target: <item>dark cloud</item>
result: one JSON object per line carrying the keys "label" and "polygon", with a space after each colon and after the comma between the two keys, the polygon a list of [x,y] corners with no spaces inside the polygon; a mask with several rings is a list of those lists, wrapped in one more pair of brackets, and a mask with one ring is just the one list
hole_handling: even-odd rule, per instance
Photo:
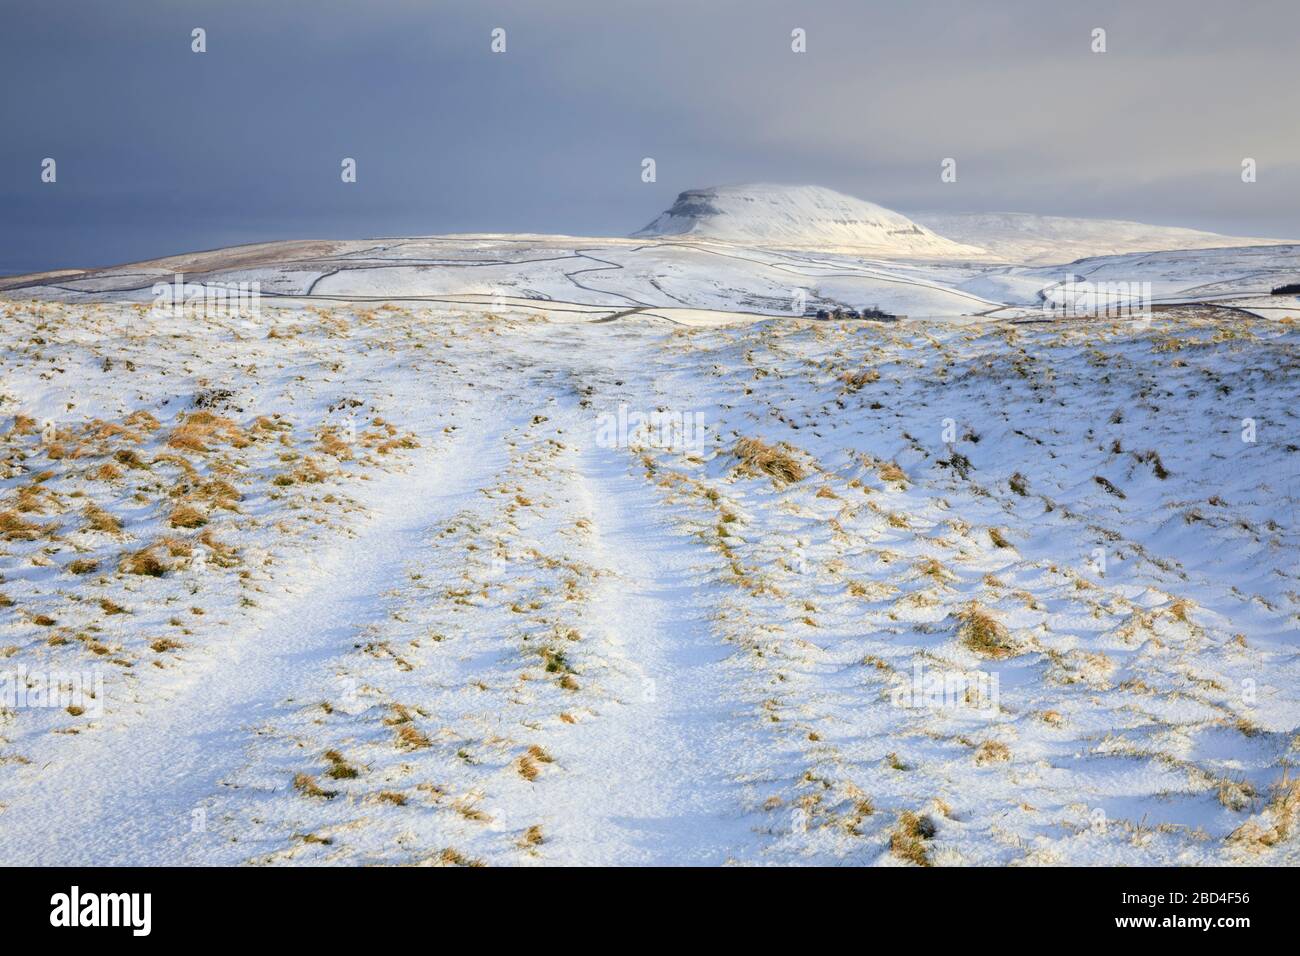
{"label": "dark cloud", "polygon": [[[103,264],[197,248],[276,238],[513,231],[625,234],[648,221],[686,187],[757,180],[818,183],[901,209],[1016,210],[1137,219],[1257,235],[1300,234],[1300,141],[1293,50],[1300,10],[1293,2],[1000,3],[723,0],[684,2],[328,2],[8,0],[0,42],[0,271]],[[359,183],[341,184],[338,163],[347,155],[359,161]],[[1259,161],[1258,183],[1240,183],[1240,162],[1247,155]],[[58,159],[58,184],[39,183],[40,160]],[[958,159],[958,183],[939,183],[939,161]],[[190,30],[208,30],[208,53],[190,53]],[[793,27],[808,30],[808,53],[789,52]],[[1108,53],[1089,52],[1092,28],[1107,29]],[[489,31],[507,29],[507,53],[489,52]],[[657,159],[658,183],[641,183],[640,160]]]}

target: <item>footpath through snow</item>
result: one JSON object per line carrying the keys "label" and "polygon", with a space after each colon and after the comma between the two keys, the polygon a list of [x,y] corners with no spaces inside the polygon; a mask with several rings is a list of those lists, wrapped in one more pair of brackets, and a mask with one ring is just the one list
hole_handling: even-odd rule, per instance
{"label": "footpath through snow", "polygon": [[101,698],[0,709],[0,852],[10,862],[331,864],[862,863],[876,864],[1293,862],[1300,792],[1288,774],[1300,724],[1297,376],[1296,322],[1171,312],[1140,328],[1122,323],[841,325],[784,321],[712,329],[672,327],[636,316],[597,325],[458,316],[397,306],[274,311],[254,333],[234,321],[152,330],[132,307],[7,304],[0,478],[0,665],[30,682],[89,672],[104,683]]}

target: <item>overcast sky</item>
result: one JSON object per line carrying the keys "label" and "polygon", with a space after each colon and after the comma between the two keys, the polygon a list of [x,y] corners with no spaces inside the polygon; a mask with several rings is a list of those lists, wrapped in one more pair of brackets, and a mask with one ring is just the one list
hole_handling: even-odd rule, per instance
{"label": "overcast sky", "polygon": [[[756,181],[822,184],[899,210],[1018,211],[1133,219],[1248,235],[1300,237],[1300,94],[1295,52],[1300,6],[1295,0],[1093,2],[894,0],[655,0],[350,0],[0,0],[0,273],[118,263],[176,252],[271,239],[511,231],[623,235],[644,225],[686,188]],[[358,182],[340,182],[342,158],[357,159]],[[957,183],[939,182],[944,157],[957,159]],[[57,183],[39,181],[44,157],[57,160]],[[1245,156],[1258,161],[1258,182],[1240,181]],[[190,52],[194,27],[207,31],[207,53]],[[641,182],[642,158],[656,159],[657,182]],[[489,50],[494,27],[506,29],[506,53]],[[807,31],[807,53],[790,51],[794,28]],[[1107,53],[1092,53],[1092,30],[1106,29]]]}

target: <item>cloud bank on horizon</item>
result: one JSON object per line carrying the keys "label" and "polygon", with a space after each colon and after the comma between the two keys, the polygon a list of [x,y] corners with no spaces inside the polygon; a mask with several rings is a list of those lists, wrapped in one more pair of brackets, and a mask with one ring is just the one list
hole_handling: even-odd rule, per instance
{"label": "cloud bank on horizon", "polygon": [[[313,2],[172,4],[142,0],[120,9],[82,2],[15,6],[0,37],[4,136],[0,138],[0,273],[106,264],[257,240],[488,231],[624,235],[652,219],[686,188],[757,181],[818,184],[900,211],[1018,211],[1145,221],[1254,236],[1294,236],[1300,219],[1300,136],[1291,49],[1300,9],[1285,2],[1100,2],[1083,9],[1047,9],[1025,0],[973,5],[937,0],[900,4],[824,1],[794,7],[766,0],[687,3],[501,2],[484,5]],[[343,157],[357,159],[357,182],[340,182]],[[41,182],[41,161],[57,158],[57,182]],[[956,158],[956,182],[941,181],[940,163]],[[1243,159],[1258,163],[1256,182],[1241,181]],[[191,34],[206,30],[206,53],[192,52]],[[791,50],[795,29],[806,31],[806,53]],[[495,28],[505,29],[505,52],[491,51]],[[1094,52],[1093,30],[1106,30],[1106,52]],[[642,181],[645,157],[655,159],[655,182]]]}

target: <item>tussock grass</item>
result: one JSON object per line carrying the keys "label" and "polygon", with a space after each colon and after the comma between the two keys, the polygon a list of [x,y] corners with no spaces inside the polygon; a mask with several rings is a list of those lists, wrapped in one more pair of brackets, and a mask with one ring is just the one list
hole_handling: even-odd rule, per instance
{"label": "tussock grass", "polygon": [[1276,846],[1291,836],[1300,817],[1300,780],[1292,781],[1287,775],[1275,789],[1273,797],[1257,819],[1244,823],[1228,836],[1227,841],[1256,852]]}
{"label": "tussock grass", "polygon": [[526,754],[517,759],[515,763],[516,771],[526,780],[530,782],[534,781],[540,773],[540,769],[536,761]]}
{"label": "tussock grass", "polygon": [[1154,475],[1160,480],[1165,480],[1169,478],[1170,474],[1164,466],[1158,453],[1154,450],[1149,450],[1143,453],[1135,455],[1138,460],[1147,464],[1151,465]]}
{"label": "tussock grass", "polygon": [[543,659],[546,673],[558,673],[567,675],[575,673],[562,648],[545,647],[539,651]]}
{"label": "tussock grass", "polygon": [[0,539],[7,541],[35,541],[50,534],[55,529],[53,525],[47,526],[25,520],[20,514],[13,510],[0,512]]}
{"label": "tussock grass", "polygon": [[938,559],[931,557],[922,560],[915,566],[922,575],[932,578],[936,582],[943,583],[956,578]]}
{"label": "tussock grass", "polygon": [[333,779],[355,779],[360,775],[359,771],[348,763],[339,751],[331,749],[326,751],[324,755],[331,765],[327,772],[328,776]]}
{"label": "tussock grass", "polygon": [[152,545],[146,548],[136,552],[123,555],[119,564],[119,569],[122,573],[145,576],[162,577],[172,568],[157,555],[158,545]]}
{"label": "tussock grass", "polygon": [[321,452],[342,461],[351,460],[353,456],[352,451],[352,444],[340,436],[338,429],[331,427],[327,427],[321,430],[319,445]]}
{"label": "tussock grass", "polygon": [[482,861],[466,857],[458,851],[449,847],[442,850],[439,855],[438,860],[439,864],[443,866],[470,867],[481,867],[486,866]]}
{"label": "tussock grass", "polygon": [[309,458],[298,463],[291,471],[278,475],[272,480],[273,484],[279,487],[285,487],[297,484],[317,484],[325,481],[330,475],[315,459]]}
{"label": "tussock grass", "polygon": [[742,438],[733,448],[731,454],[741,462],[737,469],[742,474],[753,477],[764,475],[770,477],[776,485],[792,484],[804,479],[808,473],[803,464],[789,452],[788,446],[770,445],[757,438]]}
{"label": "tussock grass", "polygon": [[132,470],[150,471],[151,465],[143,460],[138,453],[131,449],[122,449],[114,453],[114,461]]}
{"label": "tussock grass", "polygon": [[304,773],[300,773],[295,776],[293,783],[294,789],[305,796],[326,799],[331,799],[337,795],[337,791],[329,791],[322,789],[311,775]]}
{"label": "tussock grass", "polygon": [[1012,656],[1017,650],[1005,626],[990,614],[987,609],[977,602],[971,602],[956,615],[959,621],[958,636],[961,643],[974,652],[983,656],[998,659]]}
{"label": "tussock grass", "polygon": [[222,568],[232,568],[239,564],[238,549],[234,546],[225,544],[217,539],[210,528],[203,531],[198,537],[199,542],[208,550],[208,561]]}
{"label": "tussock grass", "polygon": [[428,737],[411,723],[404,723],[399,725],[396,732],[398,749],[411,751],[428,748],[432,745]]}
{"label": "tussock grass", "polygon": [[984,766],[989,764],[1009,762],[1011,758],[1011,751],[1007,745],[998,741],[985,741],[977,749],[975,756],[975,762],[977,766]]}
{"label": "tussock grass", "polygon": [[1092,480],[1110,494],[1124,500],[1127,497],[1125,493],[1106,478],[1101,476],[1094,476]]}
{"label": "tussock grass", "polygon": [[884,462],[879,465],[879,473],[882,479],[889,482],[902,483],[907,481],[907,476],[900,466],[892,462]]}
{"label": "tussock grass", "polygon": [[124,419],[124,423],[132,428],[141,429],[152,432],[162,428],[161,424],[155,416],[148,411],[140,408]]}
{"label": "tussock grass", "polygon": [[82,512],[86,522],[85,528],[91,530],[107,533],[119,533],[122,529],[121,522],[113,515],[94,504],[90,502]]}
{"label": "tussock grass", "polygon": [[890,852],[897,857],[918,866],[927,867],[932,865],[926,843],[933,838],[936,832],[935,824],[930,817],[905,810],[899,815],[897,823],[891,834],[890,845]]}
{"label": "tussock grass", "polygon": [[203,512],[191,505],[183,503],[174,508],[168,519],[170,526],[174,528],[193,529],[205,525],[208,521],[207,517]]}
{"label": "tussock grass", "polygon": [[166,441],[169,447],[202,453],[210,450],[210,443],[225,440],[239,447],[241,441],[246,445],[248,441],[234,421],[206,410],[200,410],[187,415],[173,430]]}
{"label": "tussock grass", "polygon": [[879,372],[874,369],[866,369],[856,372],[846,372],[842,374],[841,379],[844,383],[846,392],[855,392],[864,386],[878,381],[881,377]]}

